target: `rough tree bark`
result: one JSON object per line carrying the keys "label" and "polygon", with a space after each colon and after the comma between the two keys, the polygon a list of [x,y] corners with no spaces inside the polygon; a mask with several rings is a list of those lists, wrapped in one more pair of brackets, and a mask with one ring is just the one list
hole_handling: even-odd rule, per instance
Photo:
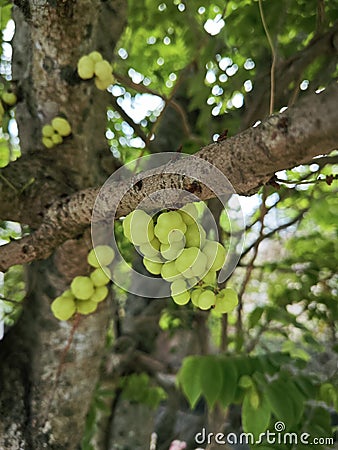
{"label": "rough tree bark", "polygon": [[[108,149],[105,140],[105,109],[108,94],[99,92],[91,83],[84,83],[76,76],[76,63],[80,56],[93,50],[99,50],[107,60],[112,60],[114,47],[126,23],[126,1],[73,0],[49,2],[18,1],[13,11],[17,30],[14,41],[13,77],[18,86],[19,100],[17,107],[17,118],[23,156],[12,181],[17,187],[29,172],[36,180],[20,197],[17,191],[0,194],[14,220],[36,227],[38,214],[53,200],[104,181],[105,174],[101,164]],[[72,277],[86,271],[85,257],[90,245],[88,233],[69,241],[59,248],[51,258],[43,262],[30,265],[26,270],[27,290],[24,312],[19,324],[7,334],[0,347],[0,449],[73,449],[78,446],[82,436],[85,419],[98,376],[104,348],[107,324],[109,319],[108,306],[102,306],[95,315],[79,323],[74,340],[61,369],[62,355],[72,330],[72,325],[58,322],[51,316],[49,306],[51,299],[61,293]],[[62,146],[62,151],[49,151],[43,148],[40,139],[42,126],[58,114],[64,114],[72,125],[73,137]]]}

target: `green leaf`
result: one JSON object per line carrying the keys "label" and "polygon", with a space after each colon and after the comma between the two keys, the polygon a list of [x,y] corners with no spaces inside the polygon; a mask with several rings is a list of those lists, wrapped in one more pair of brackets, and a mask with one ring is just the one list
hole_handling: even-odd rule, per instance
{"label": "green leaf", "polygon": [[220,395],[222,389],[223,381],[223,374],[219,360],[213,356],[207,356],[202,359],[199,372],[201,386],[203,395],[205,397],[209,407],[213,408]]}
{"label": "green leaf", "polygon": [[264,311],[264,308],[262,307],[256,307],[251,313],[249,316],[248,321],[248,327],[250,328],[254,328],[260,320]]}
{"label": "green leaf", "polygon": [[238,376],[237,374],[237,370],[232,358],[228,358],[228,359],[220,361],[221,368],[223,375],[223,381],[221,391],[219,397],[219,402],[223,408],[228,407],[233,401],[235,397]]}
{"label": "green leaf", "polygon": [[268,402],[276,420],[284,422],[287,430],[291,428],[295,421],[294,406],[292,398],[287,389],[287,385],[284,381],[280,380],[276,380],[267,385],[266,390],[266,394]]}
{"label": "green leaf", "polygon": [[255,437],[257,439],[260,433],[265,432],[267,429],[270,421],[271,413],[270,405],[264,396],[261,401],[258,409],[253,407],[250,398],[250,391],[245,396],[243,401],[242,408],[242,422],[243,430],[248,433],[252,433]]}
{"label": "green leaf", "polygon": [[191,408],[194,408],[196,404],[202,393],[202,391],[200,375],[201,357],[189,356],[183,360],[183,363],[177,377],[179,385],[180,385],[184,394],[187,398],[190,404]]}

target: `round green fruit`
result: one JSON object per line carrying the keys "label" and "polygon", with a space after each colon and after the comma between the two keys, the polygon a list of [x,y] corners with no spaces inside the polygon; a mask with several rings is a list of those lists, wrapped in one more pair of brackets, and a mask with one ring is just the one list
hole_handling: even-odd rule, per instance
{"label": "round green fruit", "polygon": [[177,295],[187,291],[187,286],[186,282],[182,279],[178,279],[174,281],[173,281],[170,288],[171,290],[171,294],[173,295]]}
{"label": "round green fruit", "polygon": [[63,137],[65,137],[71,134],[71,127],[69,123],[65,118],[60,117],[56,117],[52,120],[51,124],[55,131],[61,135]]}
{"label": "round green fruit", "polygon": [[143,263],[146,268],[151,274],[158,275],[162,272],[161,271],[163,264],[159,262],[155,262],[146,258],[143,258]]}
{"label": "round green fruit", "polygon": [[152,217],[142,210],[136,209],[126,216],[123,222],[123,228],[124,234],[130,242],[136,245],[141,245],[146,243],[150,243],[154,238],[154,226],[153,222]]}
{"label": "round green fruit", "polygon": [[47,124],[42,127],[42,136],[45,137],[51,138],[54,135],[55,131],[53,127],[49,124]]}
{"label": "round green fruit", "polygon": [[98,61],[95,65],[94,72],[97,77],[102,80],[106,80],[111,79],[112,73],[112,68],[108,61],[104,60],[100,60],[102,61]]}
{"label": "round green fruit", "polygon": [[231,312],[235,309],[238,303],[238,296],[235,290],[231,288],[226,288],[224,289],[223,289],[218,293],[216,297],[216,301],[214,311],[222,314]]}
{"label": "round green fruit", "polygon": [[73,279],[73,280],[70,287],[73,294],[77,299],[82,300],[86,300],[90,298],[93,294],[94,292],[94,286],[92,281],[89,277],[85,276],[78,276]]}
{"label": "round green fruit", "polygon": [[198,212],[195,205],[193,203],[189,203],[184,206],[177,211],[180,213],[183,220],[186,224],[187,225],[191,225],[195,223],[198,216]]}
{"label": "round green fruit", "polygon": [[87,300],[83,301],[77,301],[76,304],[76,308],[78,313],[85,315],[91,314],[93,312],[97,309],[98,303],[94,301],[90,300]]}
{"label": "round green fruit", "polygon": [[164,280],[169,281],[173,281],[176,279],[181,278],[181,274],[180,273],[177,269],[175,265],[175,261],[168,261],[162,265],[161,271],[161,275]]}
{"label": "round green fruit", "polygon": [[55,145],[51,138],[46,137],[42,137],[42,142],[45,147],[49,149],[53,148]]}
{"label": "round green fruit", "polygon": [[107,298],[109,291],[107,287],[108,286],[99,286],[101,287],[96,287],[93,294],[90,298],[89,300],[93,301],[97,303],[101,302]]}
{"label": "round green fruit", "polygon": [[225,262],[226,256],[226,251],[222,244],[216,241],[206,240],[205,244],[202,250],[203,253],[207,256],[208,260],[208,264],[209,270],[216,271],[220,270]]}
{"label": "round green fruit", "polygon": [[109,282],[111,278],[111,273],[108,267],[104,267],[102,268],[98,268],[93,271],[90,275],[90,279],[92,280],[94,286],[97,287],[104,286],[109,283]]}
{"label": "round green fruit", "polygon": [[57,133],[54,133],[51,137],[51,139],[55,145],[58,145],[62,143],[63,141],[63,139],[61,135]]}
{"label": "round green fruit", "polygon": [[188,248],[185,248],[178,257],[175,262],[177,270],[182,273],[184,277],[189,278],[196,277],[200,277],[204,275],[206,271],[207,257],[196,247],[192,247]]}
{"label": "round green fruit", "polygon": [[191,300],[194,305],[194,306],[198,307],[199,305],[199,298],[203,290],[201,287],[198,287],[194,289],[191,294]]}
{"label": "round green fruit", "polygon": [[188,226],[185,235],[186,243],[186,247],[195,247],[202,248],[204,245],[206,238],[206,233],[204,229],[201,225],[196,222],[194,222],[194,223]]}
{"label": "round green fruit", "polygon": [[186,291],[179,294],[173,295],[172,296],[172,297],[175,303],[181,306],[185,305],[186,304],[190,301],[190,295],[189,291]]}
{"label": "round green fruit", "polygon": [[6,92],[2,94],[2,99],[7,105],[11,106],[15,105],[17,101],[17,97],[14,93],[10,92]]}
{"label": "round green fruit", "polygon": [[52,302],[51,307],[54,316],[58,319],[64,321],[69,320],[73,315],[76,311],[76,309],[75,302],[73,298],[64,297],[62,294],[60,297],[58,297]]}
{"label": "round green fruit", "polygon": [[90,265],[95,268],[99,268],[101,266],[108,266],[113,260],[115,256],[115,254],[114,249],[107,245],[99,245],[94,248],[88,253],[87,260],[89,264]]}
{"label": "round green fruit", "polygon": [[92,59],[94,63],[96,63],[103,60],[103,58],[101,54],[102,53],[96,52],[98,51],[94,51],[90,53],[89,53],[88,57]]}
{"label": "round green fruit", "polygon": [[143,244],[140,245],[139,249],[140,251],[146,258],[151,259],[152,257],[156,257],[159,256],[160,243],[158,239],[157,238],[153,238],[149,243],[147,242]]}
{"label": "round green fruit", "polygon": [[87,79],[91,79],[94,75],[94,68],[95,64],[93,60],[90,56],[85,55],[80,58],[77,65],[77,70],[80,77],[81,78],[85,80]]}
{"label": "round green fruit", "polygon": [[211,308],[215,303],[216,302],[216,298],[215,294],[212,291],[208,290],[204,290],[200,295],[198,299],[198,307],[203,310],[207,310]]}
{"label": "round green fruit", "polygon": [[115,79],[111,76],[110,78],[106,79],[95,78],[94,83],[95,81],[95,85],[97,88],[98,89],[103,91],[107,89],[110,85],[114,83]]}
{"label": "round green fruit", "polygon": [[216,271],[212,270],[209,270],[206,274],[202,279],[203,283],[207,285],[214,286],[216,285],[217,276],[216,275]]}

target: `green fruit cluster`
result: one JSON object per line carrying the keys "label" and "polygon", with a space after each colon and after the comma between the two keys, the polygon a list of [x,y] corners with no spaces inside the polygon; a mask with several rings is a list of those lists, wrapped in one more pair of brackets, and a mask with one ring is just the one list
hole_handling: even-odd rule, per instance
{"label": "green fruit cluster", "polygon": [[69,123],[65,118],[57,116],[52,120],[50,124],[45,124],[42,129],[42,142],[46,148],[52,148],[56,145],[63,143],[63,138],[68,136],[72,133],[71,127]]}
{"label": "green fruit cluster", "polygon": [[89,276],[78,276],[73,279],[69,289],[64,292],[52,302],[51,307],[53,313],[56,318],[60,320],[68,320],[76,313],[87,315],[93,313],[97,308],[99,303],[106,299],[109,291],[107,285],[110,281],[111,275],[110,269],[107,267],[113,260],[115,255],[114,251],[111,247],[104,245],[97,246],[88,253],[87,260],[89,264],[93,269]]}
{"label": "green fruit cluster", "polygon": [[95,77],[94,81],[97,88],[101,90],[106,90],[110,85],[114,83],[114,77],[112,73],[112,66],[108,61],[103,59],[102,55],[98,51],[94,51],[89,54],[81,57],[78,62],[77,67],[78,74],[82,79],[87,80]]}
{"label": "green fruit cluster", "polygon": [[164,211],[153,217],[138,209],[130,213],[123,221],[123,233],[131,243],[138,247],[143,257],[143,264],[150,273],[156,275],[161,275],[163,279],[171,283],[171,296],[176,304],[185,305],[191,300],[194,305],[203,310],[214,308],[216,312],[225,313],[232,311],[236,306],[238,301],[236,292],[230,288],[219,290],[217,286],[217,272],[223,267],[226,257],[226,251],[223,245],[216,241],[207,238],[205,229],[198,221],[198,210],[193,202],[177,210]]}
{"label": "green fruit cluster", "polygon": [[16,94],[10,91],[4,91],[1,96],[0,105],[0,125],[2,125],[3,118],[5,114],[6,109],[9,109],[15,105],[17,101],[17,97]]}

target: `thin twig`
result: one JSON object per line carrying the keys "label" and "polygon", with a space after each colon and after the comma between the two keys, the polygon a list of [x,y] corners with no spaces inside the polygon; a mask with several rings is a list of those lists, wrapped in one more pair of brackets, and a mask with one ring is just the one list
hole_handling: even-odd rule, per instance
{"label": "thin twig", "polygon": [[237,322],[237,327],[236,331],[237,337],[236,342],[237,350],[240,350],[239,345],[241,341],[240,337],[243,332],[242,321],[243,299],[244,294],[251,277],[254,267],[254,263],[257,257],[258,253],[258,249],[261,242],[264,238],[264,233],[263,235],[264,227],[264,220],[268,210],[265,203],[267,196],[267,191],[266,187],[263,187],[262,194],[262,202],[260,208],[260,222],[261,224],[260,229],[259,236],[255,243],[253,248],[254,252],[252,256],[246,269],[246,271],[238,296]]}
{"label": "thin twig", "polygon": [[273,44],[267,25],[264,15],[262,4],[262,0],[259,0],[259,5],[260,15],[264,30],[270,47],[271,48],[272,60],[271,68],[270,73],[270,105],[269,110],[270,116],[273,112],[274,108],[275,84],[275,70],[277,57],[274,45]]}

